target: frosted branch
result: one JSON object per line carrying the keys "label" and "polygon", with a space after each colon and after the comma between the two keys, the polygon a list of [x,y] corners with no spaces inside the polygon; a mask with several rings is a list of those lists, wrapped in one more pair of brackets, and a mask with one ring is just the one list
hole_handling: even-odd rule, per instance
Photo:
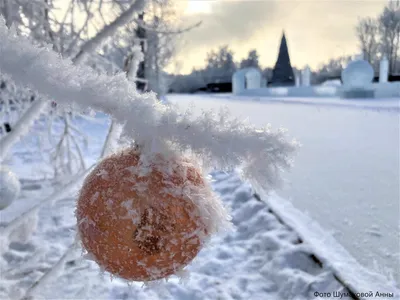
{"label": "frosted branch", "polygon": [[122,132],[122,126],[119,124],[115,123],[114,119],[112,121],[106,137],[101,154],[101,157],[104,157],[110,154],[115,146],[116,143],[120,136]]}
{"label": "frosted branch", "polygon": [[177,35],[182,34],[189,31],[193,30],[195,28],[199,27],[202,23],[202,21],[200,21],[192,25],[181,29],[175,30],[167,29],[169,30],[163,30],[156,27],[147,26],[144,22],[138,19],[135,19],[134,22],[141,27],[146,30],[156,33],[167,35]]}
{"label": "frosted branch", "polygon": [[139,94],[134,84],[128,80],[124,74],[112,76],[97,74],[90,68],[85,66],[74,66],[70,60],[62,59],[49,50],[32,45],[27,39],[10,34],[5,25],[0,23],[0,70],[8,75],[19,85],[26,85],[51,99],[57,99],[58,104],[71,105],[72,103],[84,110],[90,107],[110,115],[118,122],[125,125],[126,135],[142,145],[163,145],[167,143],[177,151],[189,150],[201,156],[208,165],[223,169],[241,166],[246,177],[268,189],[279,183],[279,172],[290,165],[290,157],[295,149],[295,143],[287,142],[284,132],[278,131],[273,132],[268,128],[258,128],[250,124],[231,118],[227,110],[221,111],[219,116],[209,112],[195,118],[189,111],[182,116],[177,108],[162,105],[156,98],[154,93]]}
{"label": "frosted branch", "polygon": [[105,25],[101,31],[93,38],[87,42],[83,45],[80,51],[73,60],[75,63],[79,63],[80,61],[84,59],[86,54],[91,52],[98,46],[107,38],[113,35],[120,27],[125,25],[131,21],[132,16],[135,12],[139,12],[143,10],[145,5],[145,0],[136,0],[131,6],[112,22],[108,25]]}
{"label": "frosted branch", "polygon": [[31,300],[41,288],[42,287],[53,280],[56,280],[63,271],[64,267],[65,264],[69,256],[73,253],[75,249],[74,245],[73,245],[68,248],[68,249],[63,255],[57,262],[57,263],[53,265],[51,269],[44,273],[44,275],[39,278],[26,292],[24,297],[20,299],[22,300]]}
{"label": "frosted branch", "polygon": [[25,222],[25,220],[35,215],[36,211],[43,205],[47,203],[54,202],[69,194],[85,177],[90,171],[94,166],[93,164],[91,167],[84,171],[76,175],[77,176],[68,183],[62,187],[58,189],[49,196],[22,214],[17,217],[9,223],[4,227],[0,227],[0,236],[4,237],[8,237],[13,231]]}
{"label": "frosted branch", "polygon": [[[37,99],[26,111],[22,116],[13,129],[13,132],[4,136],[0,141],[0,164],[4,160],[8,152],[13,145],[24,135],[28,132],[30,128],[33,123],[37,118],[46,105],[46,101],[43,99]],[[2,69],[0,66],[0,72]]]}
{"label": "frosted branch", "polygon": [[[139,11],[143,10],[145,4],[145,0],[136,0],[130,7],[129,9],[124,12],[115,20],[110,24],[106,26],[93,38],[87,41],[82,47],[80,51],[74,59],[74,63],[77,64],[82,63],[86,53],[94,50],[98,46],[108,37],[116,32],[120,26],[124,25],[130,21],[133,13]],[[35,119],[37,119],[46,104],[45,99],[41,99],[35,101],[18,122],[13,130],[13,132],[5,136],[0,142],[0,162],[4,160],[11,147],[25,134],[26,134]],[[2,60],[8,60],[8,56],[5,56],[7,52],[3,53],[2,48],[0,51]],[[2,32],[6,30],[4,20],[0,19]],[[18,64],[14,67],[22,68],[18,71],[23,71],[23,65]],[[7,73],[1,66],[0,71],[1,72]],[[33,56],[29,62],[34,63],[34,59]],[[9,36],[14,34],[3,32]],[[43,49],[39,51],[49,51],[49,49]],[[53,77],[49,73],[48,76]]]}

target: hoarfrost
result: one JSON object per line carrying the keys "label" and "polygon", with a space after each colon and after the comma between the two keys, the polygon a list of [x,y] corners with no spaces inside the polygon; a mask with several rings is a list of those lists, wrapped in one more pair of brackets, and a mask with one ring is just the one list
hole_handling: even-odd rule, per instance
{"label": "hoarfrost", "polygon": [[[205,168],[218,168],[222,170],[231,170],[237,166],[241,167],[245,177],[267,189],[275,188],[280,182],[280,171],[291,166],[291,156],[297,147],[296,143],[287,141],[285,135],[280,131],[273,132],[268,128],[260,128],[230,116],[227,110],[223,110],[218,114],[209,111],[196,118],[190,110],[180,115],[178,107],[160,105],[154,93],[139,94],[134,84],[127,79],[125,73],[112,76],[97,74],[88,66],[74,66],[70,60],[61,58],[51,50],[33,45],[27,38],[10,33],[3,21],[0,26],[0,57],[8,57],[0,61],[0,69],[10,77],[17,85],[26,85],[47,97],[56,100],[59,105],[71,105],[71,101],[81,109],[90,108],[108,113],[118,122],[125,125],[125,134],[139,145],[146,147],[151,154],[155,147],[158,153],[167,150],[182,153],[189,150],[203,160]],[[229,144],[229,151],[225,150]]]}
{"label": "hoarfrost", "polygon": [[5,208],[18,198],[21,188],[20,182],[17,177],[10,169],[3,165],[0,165],[0,210]]}

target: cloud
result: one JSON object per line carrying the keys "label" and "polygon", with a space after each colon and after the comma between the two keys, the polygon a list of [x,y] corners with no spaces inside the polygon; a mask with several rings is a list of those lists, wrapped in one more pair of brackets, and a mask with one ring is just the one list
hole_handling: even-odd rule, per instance
{"label": "cloud", "polygon": [[[273,66],[276,60],[282,30],[285,30],[288,41],[289,50],[293,66],[302,67],[306,65],[316,68],[319,64],[337,56],[354,54],[359,51],[354,28],[359,17],[376,16],[381,12],[386,2],[385,0],[377,1],[306,1],[302,0],[284,1],[254,1],[249,0],[231,1],[217,0],[212,3],[212,9],[210,14],[196,14],[186,16],[185,24],[192,24],[198,21],[203,20],[202,26],[187,33],[183,36],[184,43],[179,49],[176,59],[182,63],[182,72],[189,72],[193,66],[199,67],[203,66],[206,53],[224,44],[228,44],[235,53],[235,59],[239,60],[246,56],[248,51],[255,48],[260,53],[260,61],[263,66]],[[191,0],[195,1],[206,1],[204,0]]]}
{"label": "cloud", "polygon": [[193,14],[187,17],[186,23],[193,23],[199,21],[203,21],[202,25],[185,36],[188,46],[193,47],[200,47],[230,43],[237,41],[244,41],[250,39],[258,29],[265,27],[272,22],[275,8],[277,4],[276,2],[268,1],[227,1],[219,0],[212,3],[212,9],[211,14]]}

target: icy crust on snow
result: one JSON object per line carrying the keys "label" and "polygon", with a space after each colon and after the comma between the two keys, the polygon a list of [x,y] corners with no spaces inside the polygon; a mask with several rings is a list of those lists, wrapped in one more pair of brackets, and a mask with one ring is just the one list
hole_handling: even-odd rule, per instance
{"label": "icy crust on snow", "polygon": [[[163,278],[170,273],[171,264],[164,267],[166,260],[175,261],[172,268],[174,275],[185,274],[183,269],[216,232],[229,229],[231,225],[229,216],[219,197],[213,192],[208,177],[202,173],[202,167],[190,156],[181,156],[167,149],[162,153],[150,152],[144,147],[139,149],[129,148],[105,158],[93,171],[85,181],[78,201],[77,212],[78,226],[83,247],[88,251],[91,259],[95,261],[107,271],[123,278],[127,277],[132,264],[147,271],[151,280]],[[99,253],[91,253],[103,235],[114,235],[108,228],[112,224],[125,227],[127,231],[137,232],[134,245],[129,241],[124,240],[125,233],[117,234],[119,243],[110,247],[124,248],[128,255],[130,262],[112,258],[114,250],[102,251],[101,258]],[[117,179],[118,185],[130,187],[128,191],[117,186],[100,187],[102,182],[114,184]],[[154,245],[149,244],[149,239],[157,237],[161,231],[164,236]],[[170,207],[182,205],[177,212]],[[97,214],[86,214],[95,209]],[[106,266],[111,260],[114,267]],[[137,161],[132,161],[131,157],[137,157]],[[148,281],[141,274],[142,281]],[[107,228],[102,231],[100,227]],[[105,216],[109,221],[104,221]],[[141,251],[137,250],[138,244]],[[100,208],[104,204],[104,210]],[[132,221],[127,223],[123,220]]]}
{"label": "icy crust on snow", "polygon": [[34,45],[27,39],[10,32],[2,21],[0,25],[0,70],[11,78],[16,84],[28,86],[41,94],[57,101],[60,106],[72,104],[83,110],[90,108],[109,114],[119,123],[124,124],[125,134],[139,144],[149,144],[169,141],[169,147],[181,151],[190,150],[203,158],[207,165],[224,170],[231,170],[235,167],[242,166],[244,176],[269,189],[280,183],[280,171],[290,166],[292,155],[296,147],[295,142],[288,142],[283,131],[273,131],[270,127],[260,128],[231,116],[224,110],[217,114],[209,111],[196,118],[189,109],[183,115],[174,107],[164,105],[158,101],[153,93],[140,94],[136,89],[134,83],[130,82],[123,73],[113,76],[97,74],[90,68],[85,66],[74,66],[70,60],[62,59],[49,48],[40,48]]}

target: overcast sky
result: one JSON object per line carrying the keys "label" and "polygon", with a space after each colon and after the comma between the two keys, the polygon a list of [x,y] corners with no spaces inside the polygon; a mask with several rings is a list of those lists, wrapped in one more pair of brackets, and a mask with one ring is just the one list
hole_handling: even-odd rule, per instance
{"label": "overcast sky", "polygon": [[224,44],[228,44],[234,51],[236,60],[240,59],[247,55],[249,50],[255,48],[259,53],[262,66],[274,66],[283,29],[286,34],[292,65],[298,67],[303,67],[307,64],[314,68],[331,58],[346,54],[354,54],[357,50],[357,41],[354,29],[359,17],[372,16],[374,17],[380,13],[387,1],[383,0],[262,0],[255,1],[249,0],[235,1],[231,0],[190,0],[185,19],[188,26],[202,19],[203,25],[183,35],[184,41],[177,58],[181,68],[176,69],[176,64],[171,64],[168,70],[183,73],[190,72],[193,67],[203,66],[207,52]]}

